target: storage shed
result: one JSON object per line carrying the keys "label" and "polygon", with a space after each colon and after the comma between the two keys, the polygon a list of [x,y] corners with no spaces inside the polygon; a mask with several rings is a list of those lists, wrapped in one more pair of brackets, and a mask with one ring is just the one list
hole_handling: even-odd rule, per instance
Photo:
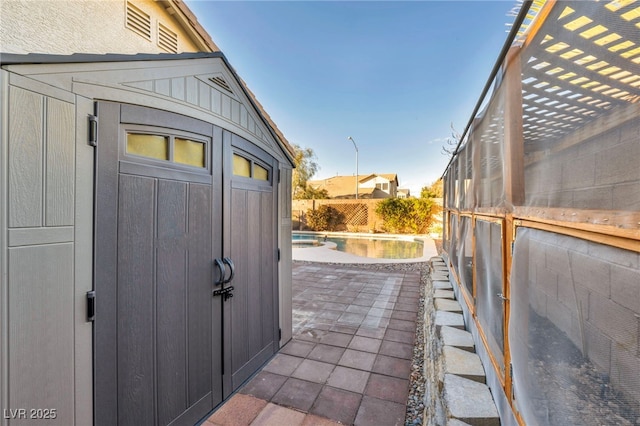
{"label": "storage shed", "polygon": [[[293,164],[289,145],[220,52],[204,53],[117,55],[33,55],[3,54],[1,58],[0,241],[0,293],[1,355],[2,425],[31,423],[30,408],[47,417],[46,424],[195,424],[235,390],[291,337],[291,224],[290,183]],[[16,414],[17,409],[27,409],[25,419]]]}

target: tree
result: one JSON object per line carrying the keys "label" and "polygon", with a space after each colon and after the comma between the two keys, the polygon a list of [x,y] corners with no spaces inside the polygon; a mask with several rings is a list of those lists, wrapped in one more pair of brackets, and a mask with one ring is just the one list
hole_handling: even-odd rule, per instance
{"label": "tree", "polygon": [[387,231],[397,233],[411,233],[415,234],[427,232],[432,221],[433,200],[426,198],[422,198],[418,199],[414,198],[405,199],[393,198],[388,198],[379,202],[376,208],[376,213],[381,216],[384,222],[383,228]]}
{"label": "tree", "polygon": [[308,224],[311,229],[315,231],[336,231],[338,226],[344,223],[345,218],[343,214],[333,207],[326,205],[321,205],[315,210],[308,209],[307,216]]}
{"label": "tree", "polygon": [[328,198],[325,190],[324,193],[313,188],[308,187],[307,182],[318,171],[319,167],[316,161],[316,156],[314,152],[311,148],[303,148],[296,144],[292,144],[294,152],[294,160],[295,168],[292,174],[292,195],[294,199]]}
{"label": "tree", "polygon": [[312,186],[307,184],[304,190],[299,192],[297,199],[330,199],[327,189],[317,189]]}
{"label": "tree", "polygon": [[444,195],[443,182],[441,178],[430,185],[430,186],[423,187],[421,191],[421,199],[430,201],[433,204],[431,208],[431,224],[429,230],[430,234],[438,234],[441,239],[442,231],[443,216],[442,213],[442,206],[440,203],[436,204],[433,199],[442,199]]}
{"label": "tree", "polygon": [[441,151],[442,154],[448,157],[451,157],[457,153],[457,149],[462,136],[455,129],[452,122],[450,126],[451,128],[451,136],[453,137],[445,139],[446,146],[442,146]]}
{"label": "tree", "polygon": [[441,178],[428,186],[426,186],[421,189],[420,198],[442,198],[444,193],[443,190],[443,182]]}

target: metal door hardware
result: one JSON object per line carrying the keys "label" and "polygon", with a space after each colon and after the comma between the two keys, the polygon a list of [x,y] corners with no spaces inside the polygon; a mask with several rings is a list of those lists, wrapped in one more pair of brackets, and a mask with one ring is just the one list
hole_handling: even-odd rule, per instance
{"label": "metal door hardware", "polygon": [[[234,288],[233,286],[224,287],[224,285],[232,281],[234,277],[235,273],[235,267],[233,262],[229,257],[225,257],[222,259],[216,258],[214,262],[218,268],[219,272],[219,277],[215,284],[216,286],[220,285],[222,287],[213,291],[213,296],[223,296],[223,301],[225,301],[232,297]],[[225,265],[229,266],[230,272],[229,276],[230,277],[226,278],[226,269]]]}

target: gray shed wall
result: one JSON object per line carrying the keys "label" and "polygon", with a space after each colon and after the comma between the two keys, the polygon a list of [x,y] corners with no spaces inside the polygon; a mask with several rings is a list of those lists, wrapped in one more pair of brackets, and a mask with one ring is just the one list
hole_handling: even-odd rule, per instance
{"label": "gray shed wall", "polygon": [[[86,292],[92,289],[94,148],[87,143],[88,115],[92,114],[94,101],[100,99],[143,105],[183,114],[207,121],[236,133],[264,149],[278,159],[281,170],[278,223],[281,260],[279,264],[280,322],[283,343],[291,338],[291,203],[290,198],[291,164],[220,59],[172,60],[169,67],[156,62],[35,65],[13,65],[0,71],[2,90],[2,143],[0,153],[0,195],[7,204],[0,211],[0,293],[1,354],[0,383],[2,407],[7,409],[26,408],[56,409],[55,418],[37,424],[83,425],[92,424],[92,396],[92,325],[86,318]],[[233,87],[232,97],[207,81],[208,76],[221,76]],[[2,419],[0,425],[29,424],[30,421]]]}
{"label": "gray shed wall", "polygon": [[57,89],[32,83],[27,79],[3,71],[3,146],[1,187],[6,206],[2,227],[7,238],[2,245],[3,272],[2,281],[3,366],[2,371],[3,409],[26,409],[26,419],[7,420],[3,414],[3,424],[25,424],[32,422],[30,409],[44,409],[36,414],[53,417],[41,420],[49,424],[88,424],[92,422],[91,372],[91,324],[86,321],[86,307],[83,296],[91,288],[93,149],[86,145],[86,115],[92,111],[92,102]]}

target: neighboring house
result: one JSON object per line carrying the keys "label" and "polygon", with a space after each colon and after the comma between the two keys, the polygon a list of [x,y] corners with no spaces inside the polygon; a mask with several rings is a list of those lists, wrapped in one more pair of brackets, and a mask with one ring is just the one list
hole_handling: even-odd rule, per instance
{"label": "neighboring house", "polygon": [[0,2],[1,89],[0,215],[0,382],[5,426],[9,411],[24,408],[56,410],[44,423],[54,425],[195,424],[228,397],[291,337],[291,191],[292,151],[287,141],[185,5],[178,1],[36,2]]}
{"label": "neighboring house", "polygon": [[[359,175],[358,184],[358,198],[391,198],[396,197],[397,193],[398,181],[396,174],[371,174],[367,175]],[[330,198],[356,198],[356,176],[335,176],[330,178],[319,180],[308,181],[308,185],[319,190],[326,189]]]}
{"label": "neighboring house", "polygon": [[387,198],[395,198],[397,195],[398,179],[396,174],[371,174],[364,177],[360,177],[359,182],[359,188],[367,189],[368,188],[375,188],[387,194]]}
{"label": "neighboring house", "polygon": [[397,198],[402,198],[402,199],[411,197],[410,190],[411,189],[398,189],[397,192]]}

